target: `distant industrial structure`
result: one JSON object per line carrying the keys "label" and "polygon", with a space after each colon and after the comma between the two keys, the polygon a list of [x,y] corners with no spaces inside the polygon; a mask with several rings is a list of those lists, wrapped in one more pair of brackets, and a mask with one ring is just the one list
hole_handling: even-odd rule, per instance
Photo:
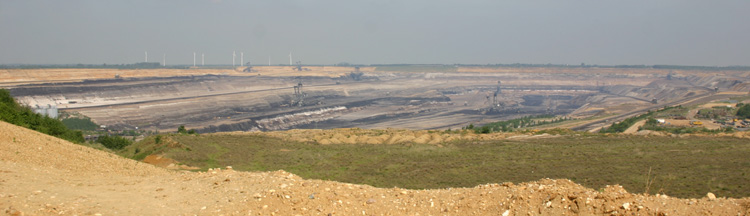
{"label": "distant industrial structure", "polygon": [[501,92],[501,81],[497,81],[498,84],[495,92],[493,96],[493,107],[498,107],[500,106],[499,102],[497,98],[498,94],[502,93]]}
{"label": "distant industrial structure", "polygon": [[496,91],[493,94],[491,102],[490,99],[489,92],[486,96],[487,103],[490,103],[488,110],[491,111],[497,111],[501,109],[501,104],[499,100],[498,99],[498,95],[502,94],[501,93],[501,86],[502,82],[501,81],[497,81]]}
{"label": "distant industrial structure", "polygon": [[304,99],[305,95],[303,91],[303,85],[300,81],[295,87],[294,85],[294,98],[292,102],[292,106],[298,106],[300,107],[304,105]]}
{"label": "distant industrial structure", "polygon": [[32,109],[35,113],[47,116],[51,118],[57,118],[58,116],[58,109],[56,105],[47,104],[46,106],[42,105],[43,106],[37,105],[35,105]]}

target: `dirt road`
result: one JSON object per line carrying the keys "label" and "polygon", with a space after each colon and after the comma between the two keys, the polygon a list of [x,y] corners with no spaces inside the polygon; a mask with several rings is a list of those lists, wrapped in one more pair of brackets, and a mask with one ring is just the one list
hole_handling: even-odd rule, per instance
{"label": "dirt road", "polygon": [[619,186],[610,186],[599,192],[565,180],[544,179],[515,185],[511,183],[482,185],[472,188],[454,188],[435,190],[408,190],[397,188],[382,188],[318,180],[307,180],[283,171],[256,173],[227,170],[211,170],[207,172],[185,172],[171,171],[120,157],[113,154],[70,143],[0,121],[0,211],[8,215],[418,215],[551,215],[574,214],[697,215],[734,215],[749,214],[750,199],[705,198],[688,200],[662,196],[629,194]]}

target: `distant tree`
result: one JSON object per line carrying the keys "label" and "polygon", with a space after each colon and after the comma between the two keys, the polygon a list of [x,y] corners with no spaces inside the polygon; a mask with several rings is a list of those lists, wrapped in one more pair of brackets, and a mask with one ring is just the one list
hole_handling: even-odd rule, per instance
{"label": "distant tree", "polygon": [[187,134],[188,132],[185,127],[184,125],[180,125],[178,128],[178,131],[177,132],[181,134]]}
{"label": "distant tree", "polygon": [[110,149],[117,150],[121,149],[131,144],[132,142],[131,140],[118,136],[102,136],[97,139],[97,142]]}
{"label": "distant tree", "polygon": [[0,103],[5,104],[11,106],[15,105],[16,107],[17,105],[17,104],[14,98],[11,96],[9,91],[5,89],[1,89],[3,90],[0,90]]}
{"label": "distant tree", "polygon": [[744,104],[743,106],[739,108],[736,115],[743,118],[750,118],[750,104]]}

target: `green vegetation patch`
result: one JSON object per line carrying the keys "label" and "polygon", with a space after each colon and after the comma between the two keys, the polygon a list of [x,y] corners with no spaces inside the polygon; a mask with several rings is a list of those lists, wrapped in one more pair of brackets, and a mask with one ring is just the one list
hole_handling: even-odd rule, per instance
{"label": "green vegetation patch", "polygon": [[486,124],[481,127],[476,127],[472,124],[462,129],[471,129],[475,131],[475,133],[481,133],[504,132],[510,132],[520,128],[532,127],[558,123],[566,121],[572,119],[568,117],[557,117],[553,115],[543,114],[544,115],[529,116],[525,116],[520,118],[503,121],[500,121]]}
{"label": "green vegetation patch", "polygon": [[657,110],[657,112],[653,113],[652,117],[654,118],[658,118],[671,119],[685,117],[687,116],[689,111],[698,106],[690,107],[680,106],[682,105],[679,106],[669,107],[669,109],[665,109]]}
{"label": "green vegetation patch", "polygon": [[0,120],[13,124],[63,139],[76,143],[82,143],[85,141],[81,131],[72,130],[67,128],[61,121],[42,115],[35,113],[30,109],[19,105],[6,89],[0,89]]}
{"label": "green vegetation patch", "polygon": [[602,133],[619,133],[623,132],[632,126],[637,122],[648,118],[657,115],[663,115],[666,113],[671,113],[676,111],[680,113],[682,112],[682,106],[678,106],[674,107],[665,107],[662,109],[655,111],[650,111],[645,114],[643,114],[636,116],[624,119],[623,121],[613,123],[610,127],[603,129],[598,132]]}
{"label": "green vegetation patch", "polygon": [[75,130],[90,131],[94,131],[98,129],[100,127],[96,123],[92,122],[90,118],[67,118],[62,120],[62,122],[67,128]]}
{"label": "green vegetation patch", "polygon": [[740,106],[736,113],[737,116],[744,118],[750,118],[750,104],[742,104],[744,105]]}
{"label": "green vegetation patch", "polygon": [[322,145],[289,141],[257,135],[220,135],[170,136],[180,147],[167,151],[167,156],[188,165],[207,168],[230,166],[237,170],[256,171],[286,170],[306,178],[331,180],[372,185],[379,187],[400,187],[416,189],[456,187],[472,187],[483,183],[519,182],[533,181],[545,178],[567,178],[590,188],[601,188],[607,185],[621,184],[630,192],[639,193],[646,192],[649,169],[653,183],[649,188],[649,193],[662,193],[678,197],[701,197],[710,191],[720,196],[735,197],[750,197],[750,156],[750,144],[747,140],[728,137],[700,137],[680,138],[590,134],[586,136],[576,135],[520,140],[473,141],[467,140],[445,143],[441,146],[431,145]]}
{"label": "green vegetation patch", "polygon": [[708,129],[704,127],[688,127],[676,126],[660,125],[656,119],[652,118],[648,118],[644,125],[638,128],[638,130],[646,130],[668,132],[674,134],[687,134],[700,133],[709,134],[726,133],[730,133],[735,132],[734,128],[730,127],[725,127],[717,129]]}
{"label": "green vegetation patch", "polygon": [[97,142],[110,149],[117,150],[121,149],[133,143],[132,142],[132,141],[128,139],[118,136],[102,136],[98,137]]}

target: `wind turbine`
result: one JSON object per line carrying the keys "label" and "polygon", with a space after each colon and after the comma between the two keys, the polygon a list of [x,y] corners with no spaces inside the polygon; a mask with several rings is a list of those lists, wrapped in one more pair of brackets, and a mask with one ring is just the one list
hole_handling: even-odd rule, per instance
{"label": "wind turbine", "polygon": [[233,51],[233,56],[232,63],[234,64],[232,64],[234,68],[235,65],[236,51]]}
{"label": "wind turbine", "polygon": [[204,59],[205,61],[204,57],[204,53],[202,53],[202,66],[205,66],[205,62]]}
{"label": "wind turbine", "polygon": [[166,66],[166,54],[163,54],[163,66]]}
{"label": "wind turbine", "polygon": [[292,54],[290,51],[289,58],[289,65],[292,66],[293,65],[292,60]]}
{"label": "wind turbine", "polygon": [[148,62],[148,55],[146,50],[145,53],[145,62]]}
{"label": "wind turbine", "polygon": [[271,66],[271,58],[269,55],[268,60],[268,66]]}
{"label": "wind turbine", "polygon": [[193,67],[197,66],[196,65],[196,52],[193,52]]}
{"label": "wind turbine", "polygon": [[241,52],[241,63],[240,61],[241,65],[242,65],[246,64],[244,62],[244,52]]}

